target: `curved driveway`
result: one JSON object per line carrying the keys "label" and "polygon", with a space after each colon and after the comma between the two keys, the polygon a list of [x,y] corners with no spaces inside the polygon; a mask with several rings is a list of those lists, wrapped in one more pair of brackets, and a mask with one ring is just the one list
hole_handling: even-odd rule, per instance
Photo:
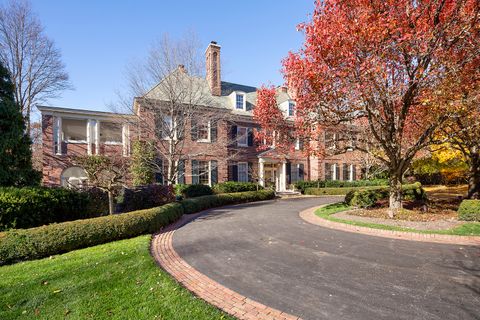
{"label": "curved driveway", "polygon": [[480,247],[447,245],[381,238],[333,230],[309,224],[297,215],[302,210],[325,203],[338,201],[338,198],[300,198],[302,199],[279,200],[215,209],[174,232],[173,245],[178,254],[192,266],[212,279],[237,292],[261,303],[305,319],[480,319]]}

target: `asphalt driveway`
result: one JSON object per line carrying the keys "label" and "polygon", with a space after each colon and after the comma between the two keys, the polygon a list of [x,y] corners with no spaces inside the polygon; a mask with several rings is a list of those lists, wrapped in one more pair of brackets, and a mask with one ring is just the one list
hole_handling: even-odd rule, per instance
{"label": "asphalt driveway", "polygon": [[298,215],[300,211],[320,204],[338,201],[338,198],[304,198],[300,199],[278,200],[216,209],[179,229],[174,234],[173,241],[174,249],[191,265],[212,279],[241,294],[259,302],[305,319],[480,319],[480,248],[472,246],[448,245],[398,240],[363,235],[333,230],[310,224],[302,220]]}

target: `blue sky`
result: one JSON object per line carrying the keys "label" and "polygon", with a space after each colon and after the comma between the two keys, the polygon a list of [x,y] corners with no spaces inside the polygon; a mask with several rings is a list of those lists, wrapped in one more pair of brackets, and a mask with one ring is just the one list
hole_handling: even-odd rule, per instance
{"label": "blue sky", "polygon": [[204,0],[198,1],[96,1],[90,0],[76,1],[32,0],[32,5],[44,26],[48,36],[53,39],[60,50],[72,83],[75,89],[63,92],[60,98],[48,101],[50,105],[101,110],[108,110],[107,104],[115,100],[115,91],[124,85],[124,67],[132,60],[144,57],[151,43],[166,32],[173,38],[181,37],[186,31],[193,30],[206,47],[211,40],[216,40],[222,47],[221,54],[224,80],[244,84],[257,86],[263,83],[282,84],[283,80],[280,73],[281,61],[290,50],[297,50],[301,45],[304,36],[295,30],[298,23],[306,21],[314,6],[313,0],[294,0],[208,1]]}

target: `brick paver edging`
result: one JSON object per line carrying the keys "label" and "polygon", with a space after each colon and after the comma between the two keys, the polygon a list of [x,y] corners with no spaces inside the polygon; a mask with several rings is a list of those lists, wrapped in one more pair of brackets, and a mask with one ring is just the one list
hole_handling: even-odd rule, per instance
{"label": "brick paver edging", "polygon": [[269,307],[239,294],[225,287],[219,283],[209,278],[192,267],[175,252],[172,241],[173,235],[176,229],[197,218],[206,212],[201,212],[193,215],[184,215],[180,220],[164,229],[160,232],[153,235],[151,246],[151,254],[159,265],[179,282],[183,286],[200,298],[229,314],[239,319],[251,320],[255,319],[264,320],[301,320],[300,318]]}
{"label": "brick paver edging", "polygon": [[462,236],[454,235],[432,234],[428,234],[411,232],[388,230],[378,229],[360,226],[358,226],[327,220],[320,217],[315,214],[315,211],[325,205],[321,206],[315,207],[300,212],[300,217],[309,223],[333,229],[349,232],[359,233],[369,235],[389,238],[406,240],[438,243],[464,245],[480,245],[480,236]]}

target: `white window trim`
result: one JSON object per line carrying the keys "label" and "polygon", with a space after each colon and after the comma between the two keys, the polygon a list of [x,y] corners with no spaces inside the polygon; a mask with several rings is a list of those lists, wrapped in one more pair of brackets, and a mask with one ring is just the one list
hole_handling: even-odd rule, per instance
{"label": "white window trim", "polygon": [[[237,174],[238,182],[248,182],[248,162],[238,162],[237,165]],[[246,171],[246,181],[241,181],[240,178],[240,165],[245,165]]]}
{"label": "white window trim", "polygon": [[[291,101],[288,101],[287,110],[287,116],[290,117],[294,117],[295,115],[295,109],[296,105],[295,102]],[[292,115],[290,115],[290,107],[291,103],[293,106]]]}
{"label": "white window trim", "polygon": [[[234,106],[235,110],[241,110],[246,111],[246,94],[241,92],[235,92]],[[237,108],[237,96],[242,96],[243,98],[243,105],[241,109],[239,108]]]}
{"label": "white window trim", "polygon": [[[242,147],[248,147],[248,135],[249,127],[237,126],[237,146]],[[239,133],[240,129],[245,129],[245,143],[241,143],[239,137],[240,136]]]}
{"label": "white window trim", "polygon": [[[172,117],[168,115],[167,115],[168,117],[172,118],[172,126],[171,130],[173,130],[174,135],[173,139],[175,142],[178,138],[178,133],[176,127],[177,127],[176,120]],[[163,137],[162,140],[167,141],[171,140],[171,138],[169,137]],[[165,123],[164,119],[163,122]],[[164,118],[165,120],[165,115]]]}
{"label": "white window trim", "polygon": [[122,153],[124,157],[129,156],[130,154],[130,132],[128,123],[124,123],[122,126],[122,143],[121,141],[122,149]]}
{"label": "white window trim", "polygon": [[[66,143],[73,144],[86,144],[88,143],[89,135],[89,127],[90,129],[89,122],[92,120],[90,119],[81,119],[65,117],[65,118],[62,117],[60,122],[60,126],[59,128],[61,136],[61,141]],[[86,139],[84,140],[78,140],[66,139],[64,138],[63,125],[63,119],[68,120],[82,120],[86,121],[86,129],[85,127]]]}
{"label": "white window trim", "polygon": [[295,150],[298,150],[296,151],[300,150],[300,139],[298,138],[296,138],[295,143]]}
{"label": "white window trim", "polygon": [[[211,174],[212,172],[212,167],[211,160],[205,161],[207,160],[197,160],[199,164],[199,162],[207,162],[208,164],[208,180],[208,184],[211,188],[212,184]],[[201,176],[200,172],[198,172],[198,181],[200,184],[200,176]],[[178,181],[178,174],[177,176],[177,183]],[[178,166],[178,162],[177,160],[177,164]]]}
{"label": "white window trim", "polygon": [[[207,139],[201,139],[195,140],[198,142],[202,142],[207,143],[211,142],[211,121],[209,120],[207,124]],[[198,132],[198,124],[197,126],[197,134]]]}

